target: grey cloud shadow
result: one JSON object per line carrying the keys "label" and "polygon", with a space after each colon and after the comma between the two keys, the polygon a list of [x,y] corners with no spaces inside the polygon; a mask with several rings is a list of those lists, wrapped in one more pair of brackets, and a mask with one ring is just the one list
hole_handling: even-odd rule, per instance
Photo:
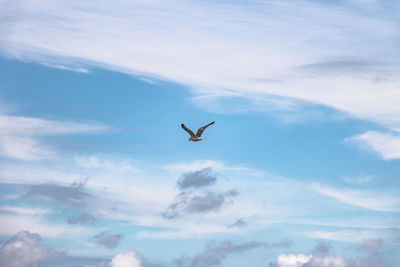
{"label": "grey cloud shadow", "polygon": [[122,235],[120,234],[111,234],[107,231],[105,231],[98,234],[94,237],[95,242],[99,245],[101,245],[109,249],[115,248],[119,243],[122,237]]}
{"label": "grey cloud shadow", "polygon": [[194,192],[182,192],[176,196],[174,204],[171,204],[163,214],[163,217],[169,219],[173,219],[184,214],[199,214],[211,212],[217,212],[221,209],[223,205],[229,203],[227,198],[237,196],[238,193],[235,191],[230,191],[225,193],[221,193],[207,192],[199,194]]}
{"label": "grey cloud shadow", "polygon": [[308,72],[325,73],[354,73],[377,72],[381,72],[385,70],[389,65],[383,62],[377,60],[367,59],[344,58],[342,59],[336,59],[323,61],[307,64],[300,65],[295,67],[294,69]]}
{"label": "grey cloud shadow", "polygon": [[180,191],[175,198],[174,202],[168,206],[165,212],[162,213],[162,216],[167,219],[173,219],[185,214],[202,214],[210,212],[217,212],[222,209],[223,206],[232,202],[231,198],[235,197],[239,194],[235,189],[224,193],[207,191],[200,191],[205,187],[212,185],[217,181],[217,177],[211,174],[212,168],[204,168],[197,171],[184,173],[177,182]]}
{"label": "grey cloud shadow", "polygon": [[185,173],[182,176],[178,181],[177,183],[180,189],[186,189],[191,187],[196,188],[202,187],[209,186],[213,184],[217,181],[217,177],[210,174],[211,170],[211,168],[205,168],[198,171]]}
{"label": "grey cloud shadow", "polygon": [[247,242],[237,243],[230,241],[225,240],[220,242],[214,241],[210,241],[205,244],[205,248],[200,254],[190,257],[184,255],[174,261],[174,265],[181,267],[209,267],[214,266],[221,265],[223,260],[230,255],[243,253],[250,250],[261,248],[276,248],[289,247],[292,245],[291,241],[285,240],[276,243],[272,243],[253,241]]}
{"label": "grey cloud shadow", "polygon": [[48,183],[36,185],[30,185],[29,190],[25,197],[33,199],[36,199],[52,201],[56,201],[76,207],[81,207],[85,205],[89,200],[96,198],[91,194],[84,192],[84,186],[87,180],[87,179],[81,182],[75,182],[69,186],[61,185],[52,183]]}
{"label": "grey cloud shadow", "polygon": [[81,213],[76,215],[74,215],[68,218],[68,224],[93,224],[97,219],[96,217],[88,213],[84,212]]}
{"label": "grey cloud shadow", "polygon": [[237,220],[232,224],[227,226],[227,228],[233,228],[237,227],[238,228],[244,227],[248,225],[247,221],[243,218],[241,218]]}

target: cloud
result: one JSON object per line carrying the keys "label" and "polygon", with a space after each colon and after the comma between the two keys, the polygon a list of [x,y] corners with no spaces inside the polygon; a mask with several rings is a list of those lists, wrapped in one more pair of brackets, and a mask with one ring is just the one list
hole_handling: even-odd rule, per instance
{"label": "cloud", "polygon": [[83,134],[103,132],[111,129],[105,125],[97,124],[88,124],[64,121],[49,120],[38,118],[18,116],[13,116],[0,114],[0,156],[16,159],[30,161],[48,158],[54,155],[55,150],[39,141],[39,137],[54,135],[79,134]]}
{"label": "cloud", "polygon": [[119,234],[115,234],[113,235],[106,231],[104,231],[95,236],[94,238],[97,244],[104,246],[109,249],[115,248],[118,244],[123,235]]}
{"label": "cloud", "polygon": [[234,223],[233,224],[228,226],[228,228],[236,227],[240,227],[238,228],[246,226],[248,223],[242,218],[241,218],[239,219]]}
{"label": "cloud", "polygon": [[[63,1],[29,1],[29,4],[17,2],[1,6],[8,18],[2,21],[1,52],[7,56],[58,66],[71,67],[93,65],[141,76],[165,79],[187,85],[198,96],[229,97],[234,96],[254,100],[257,95],[287,98],[291,103],[315,103],[328,106],[359,118],[371,120],[388,127],[393,127],[400,124],[400,114],[398,87],[400,83],[397,66],[398,58],[396,42],[398,27],[395,12],[398,8],[398,3],[384,4],[375,0],[377,8],[373,14],[364,11],[367,5],[343,5],[343,0],[330,3],[311,1],[268,1],[201,3],[189,0],[183,7],[179,1],[164,2],[156,0],[146,3],[139,1],[119,1],[114,5],[105,1],[98,5],[85,1],[71,4]],[[350,0],[346,2],[372,2],[372,0]],[[271,84],[270,80],[278,80],[283,82]],[[302,71],[295,68],[303,65]],[[233,57],[236,64],[230,64]],[[284,107],[289,105],[283,101]]]}
{"label": "cloud", "polygon": [[340,59],[328,61],[325,61],[298,66],[297,69],[308,71],[312,73],[318,72],[333,73],[345,73],[374,72],[381,71],[385,67],[385,63],[374,61],[376,60],[356,59],[346,58],[344,59]]}
{"label": "cloud", "polygon": [[277,256],[276,264],[272,266],[277,267],[302,267],[304,264],[309,262],[312,257],[312,255],[298,254],[281,254]]}
{"label": "cloud", "polygon": [[388,263],[382,256],[379,251],[382,244],[382,239],[363,240],[359,245],[359,249],[365,249],[368,251],[368,255],[358,258],[350,258],[339,256],[327,255],[330,249],[329,244],[319,242],[311,254],[305,254],[301,253],[297,254],[279,254],[277,257],[275,262],[268,265],[271,267],[378,267],[376,266],[385,267],[394,266]]}
{"label": "cloud", "polygon": [[230,241],[225,241],[219,242],[215,241],[211,241],[206,243],[204,251],[198,255],[191,257],[187,257],[183,256],[175,261],[176,265],[180,267],[197,267],[214,266],[221,265],[222,262],[228,255],[241,253],[246,251],[266,246],[266,244],[261,242],[254,242],[234,243]]}
{"label": "cloud", "polygon": [[362,134],[354,136],[346,139],[347,142],[356,144],[360,147],[374,152],[381,156],[383,159],[387,160],[400,159],[400,136],[398,133],[394,134],[390,133],[385,133],[374,131],[368,131]]}
{"label": "cloud", "polygon": [[203,187],[211,185],[215,183],[217,179],[215,176],[210,175],[211,169],[212,168],[205,168],[194,172],[190,172],[183,174],[181,178],[179,179],[177,183],[180,189],[186,189],[192,187],[196,188],[201,187]]}
{"label": "cloud", "polygon": [[327,186],[316,184],[314,184],[313,187],[316,191],[322,194],[336,199],[340,201],[348,204],[366,209],[379,211],[390,212],[396,212],[400,211],[400,198],[396,195],[390,195],[386,193],[380,192],[369,191],[355,190],[340,190]]}
{"label": "cloud", "polygon": [[[220,211],[224,204],[229,203],[228,198],[236,197],[238,193],[235,189],[224,193],[207,191],[200,191],[198,190],[216,183],[217,177],[210,175],[211,167],[207,167],[196,171],[190,171],[183,174],[181,178],[177,181],[180,191],[178,195],[176,196],[174,201],[166,210],[163,214],[163,218],[172,219],[185,214],[201,214]],[[221,167],[222,165],[218,163],[209,161],[212,165]],[[176,169],[176,166],[168,166],[167,169]],[[192,188],[194,190],[187,190]],[[178,167],[180,170],[182,167]]]}
{"label": "cloud", "polygon": [[51,213],[51,210],[49,209],[41,208],[29,207],[23,206],[25,207],[10,206],[12,205],[8,206],[3,205],[1,206],[0,207],[0,211],[3,212],[7,212],[19,215],[29,215],[33,216],[40,215],[38,216],[43,215]]}
{"label": "cloud", "polygon": [[319,242],[316,246],[313,251],[313,254],[321,255],[322,254],[326,254],[330,251],[331,247],[329,244],[323,242]]}
{"label": "cloud", "polygon": [[310,231],[304,232],[305,236],[317,239],[322,239],[333,240],[337,241],[353,243],[358,242],[362,242],[366,240],[379,239],[382,237],[382,232],[375,230],[358,230],[344,229],[346,230],[330,231]]}
{"label": "cloud", "polygon": [[85,180],[81,182],[74,182],[72,185],[68,186],[50,183],[35,185],[31,185],[27,194],[26,193],[26,197],[34,199],[40,199],[45,200],[56,201],[70,205],[76,207],[81,207],[85,206],[88,201],[95,198],[94,196],[88,193],[84,192],[84,186],[87,180]]}
{"label": "cloud", "polygon": [[85,212],[83,212],[78,215],[72,216],[69,218],[68,219],[68,224],[89,224],[93,223],[98,219],[92,215]]}
{"label": "cloud", "polygon": [[278,255],[275,263],[270,263],[269,266],[272,267],[378,267],[394,267],[395,265],[386,261],[379,252],[375,250],[370,252],[366,257],[356,258],[348,258],[341,256],[334,256],[330,255],[322,256],[318,256],[311,254],[308,255],[304,254],[280,254]]}
{"label": "cloud", "polygon": [[37,234],[31,233],[27,231],[20,231],[9,240],[3,244],[0,250],[0,266],[5,267],[26,267],[37,266],[41,263],[46,261],[53,260],[63,255],[61,253],[54,250],[41,244],[41,237]]}
{"label": "cloud", "polygon": [[361,175],[354,177],[344,176],[343,179],[346,182],[356,184],[365,184],[369,182],[374,179],[373,176],[369,175]]}
{"label": "cloud", "polygon": [[362,241],[360,245],[359,246],[360,249],[372,250],[376,250],[382,247],[384,240],[382,239],[370,239]]}
{"label": "cloud", "polygon": [[144,260],[143,259],[136,251],[133,250],[126,253],[117,254],[110,262],[106,262],[104,261],[97,266],[99,267],[143,267]]}
{"label": "cloud", "polygon": [[183,214],[199,214],[211,212],[216,212],[220,210],[224,204],[228,203],[227,201],[227,197],[235,197],[238,193],[235,191],[231,191],[226,193],[220,193],[208,192],[201,194],[190,192],[182,192],[176,196],[174,203],[170,205],[163,215],[165,218],[172,219],[177,217]]}

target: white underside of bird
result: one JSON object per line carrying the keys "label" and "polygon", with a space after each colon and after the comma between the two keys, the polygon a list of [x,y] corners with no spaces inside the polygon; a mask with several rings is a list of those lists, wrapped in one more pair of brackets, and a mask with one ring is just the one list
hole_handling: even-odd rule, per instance
{"label": "white underside of bird", "polygon": [[205,129],[211,125],[215,123],[215,121],[212,122],[198,129],[197,133],[195,134],[188,128],[182,123],[181,126],[184,130],[190,134],[189,142],[190,141],[197,142],[203,140],[205,140],[206,139],[201,137],[201,136]]}

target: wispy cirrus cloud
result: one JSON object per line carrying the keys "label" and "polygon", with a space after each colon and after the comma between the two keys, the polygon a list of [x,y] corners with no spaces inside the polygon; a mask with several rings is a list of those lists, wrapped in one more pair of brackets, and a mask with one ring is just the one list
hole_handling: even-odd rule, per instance
{"label": "wispy cirrus cloud", "polygon": [[[397,64],[399,55],[395,41],[398,37],[398,26],[394,10],[398,9],[398,2],[383,5],[380,1],[339,1],[341,5],[311,1],[248,2],[245,6],[240,2],[204,2],[188,1],[183,7],[179,1],[166,2],[157,0],[146,3],[139,1],[121,1],[114,5],[103,1],[100,6],[87,1],[72,4],[66,1],[32,1],[1,5],[6,15],[2,22],[1,52],[7,56],[49,64],[66,66],[93,65],[137,75],[165,79],[188,85],[196,96],[204,96],[209,98],[234,97],[245,98],[255,102],[263,99],[269,104],[272,98],[281,100],[274,102],[277,108],[297,109],[305,104],[310,103],[328,106],[359,118],[370,120],[390,128],[398,128],[400,114],[398,87],[400,83]],[[369,12],[373,5],[374,12],[372,17]]]}
{"label": "wispy cirrus cloud", "polygon": [[338,190],[332,187],[318,184],[314,184],[313,187],[316,191],[322,194],[336,199],[340,201],[348,204],[366,209],[379,211],[390,212],[400,212],[400,199],[397,194],[392,195],[382,192],[361,190],[347,189]]}
{"label": "wispy cirrus cloud", "polygon": [[359,146],[360,148],[372,151],[376,153],[386,160],[400,159],[400,133],[387,133],[375,131],[368,131],[364,133],[346,139],[346,142],[353,143]]}
{"label": "wispy cirrus cloud", "polygon": [[57,154],[54,148],[42,141],[40,137],[60,135],[97,133],[107,131],[111,129],[110,127],[100,124],[80,123],[68,121],[54,120],[50,120],[32,117],[6,115],[0,114],[0,156],[15,159],[31,161],[48,158]]}

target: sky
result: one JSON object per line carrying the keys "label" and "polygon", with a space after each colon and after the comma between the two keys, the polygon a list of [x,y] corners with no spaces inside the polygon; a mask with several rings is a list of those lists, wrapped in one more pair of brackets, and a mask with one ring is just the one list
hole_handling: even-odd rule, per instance
{"label": "sky", "polygon": [[[293,1],[243,0],[100,1],[0,0],[0,267],[175,267],[243,267],[400,267],[400,59],[400,3],[395,0],[297,0]],[[194,130],[215,120],[203,135],[207,140],[192,143],[180,123]]]}

